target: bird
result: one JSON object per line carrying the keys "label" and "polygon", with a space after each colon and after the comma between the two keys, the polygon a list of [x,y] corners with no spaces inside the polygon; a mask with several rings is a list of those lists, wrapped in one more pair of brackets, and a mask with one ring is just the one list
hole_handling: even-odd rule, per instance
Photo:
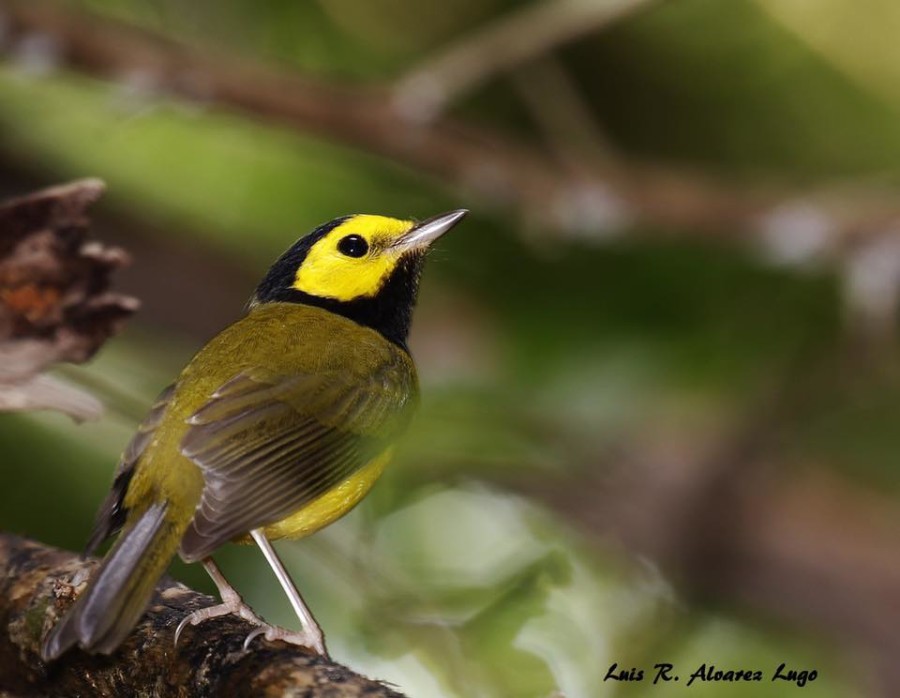
{"label": "bird", "polygon": [[[44,661],[53,661],[76,645],[89,653],[111,654],[125,641],[149,606],[157,583],[176,554],[187,562],[201,562],[218,588],[222,603],[186,614],[175,631],[175,644],[184,628],[234,613],[257,627],[244,640],[245,648],[257,635],[288,641],[328,657],[324,635],[270,541],[307,537],[346,514],[367,494],[391,457],[395,441],[406,428],[418,402],[418,378],[407,344],[423,264],[430,245],[469,213],[462,208],[419,221],[364,214],[344,216],[321,225],[297,241],[275,261],[253,293],[244,315],[219,333],[197,352],[174,382],[160,394],[120,458],[109,493],[100,507],[84,553],[90,556],[107,538],[120,534],[75,601],[50,630],[40,648]],[[257,544],[301,621],[299,632],[268,624],[246,604],[215,563],[211,554],[229,541]]]}

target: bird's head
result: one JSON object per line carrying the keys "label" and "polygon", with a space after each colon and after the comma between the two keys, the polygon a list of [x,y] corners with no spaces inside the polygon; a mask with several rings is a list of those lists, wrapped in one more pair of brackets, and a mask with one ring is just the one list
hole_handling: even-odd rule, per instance
{"label": "bird's head", "polygon": [[320,226],[296,242],[276,261],[257,288],[250,304],[251,309],[257,305],[274,302],[291,302],[319,306],[344,316],[380,332],[391,341],[404,346],[417,293],[419,277],[426,253],[433,242],[455,225],[468,213],[461,209],[418,222],[373,215],[353,215],[339,218]]}

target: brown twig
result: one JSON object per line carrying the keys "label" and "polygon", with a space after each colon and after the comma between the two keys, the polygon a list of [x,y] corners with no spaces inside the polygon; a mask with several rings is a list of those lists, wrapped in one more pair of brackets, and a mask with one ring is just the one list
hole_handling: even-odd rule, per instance
{"label": "brown twig", "polygon": [[194,609],[214,603],[212,599],[171,581],[161,583],[151,608],[125,645],[108,658],[72,651],[48,666],[41,661],[39,651],[42,637],[55,619],[72,603],[73,595],[97,563],[11,535],[0,533],[0,694],[22,696],[146,696],[154,698],[202,698],[206,696],[271,696],[402,698],[401,694],[329,660],[284,643],[255,640],[248,650],[241,649],[245,636],[254,628],[239,618],[224,618],[187,630],[177,648],[173,644],[173,631],[182,617]]}
{"label": "brown twig", "polygon": [[536,0],[504,14],[496,20],[472,31],[418,65],[397,83],[395,97],[402,112],[417,120],[436,118],[450,104],[500,73],[507,72],[547,54],[557,47],[598,31],[624,17],[645,9],[657,0]]}

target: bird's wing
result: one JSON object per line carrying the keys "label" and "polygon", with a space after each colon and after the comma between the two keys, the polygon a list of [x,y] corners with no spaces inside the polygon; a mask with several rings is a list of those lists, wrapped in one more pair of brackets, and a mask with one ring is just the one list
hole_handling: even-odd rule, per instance
{"label": "bird's wing", "polygon": [[203,407],[189,418],[189,427],[181,443],[181,452],[201,468],[206,483],[193,520],[182,539],[181,554],[187,561],[207,557],[216,547],[251,530],[277,522],[340,484],[382,451],[408,419],[415,393],[415,378],[409,371],[386,362],[363,377],[357,371],[294,375],[286,379],[243,372],[220,387]]}
{"label": "bird's wing", "polygon": [[159,426],[174,390],[174,384],[169,386],[160,393],[151,409],[126,447],[118,464],[111,489],[97,513],[92,531],[85,549],[85,555],[91,555],[103,541],[120,530],[124,524],[126,512],[123,505],[125,494],[137,463],[151,441],[155,430]]}

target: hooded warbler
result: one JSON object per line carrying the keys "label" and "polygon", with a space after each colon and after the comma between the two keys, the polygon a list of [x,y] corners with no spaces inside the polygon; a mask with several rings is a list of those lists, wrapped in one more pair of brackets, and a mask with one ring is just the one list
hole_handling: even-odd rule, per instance
{"label": "hooded warbler", "polygon": [[[111,653],[125,640],[149,605],[156,584],[177,552],[187,562],[201,561],[217,585],[223,603],[188,614],[175,631],[175,643],[183,627],[234,612],[258,626],[244,645],[259,634],[296,643],[326,655],[324,636],[271,545],[270,539],[306,537],[344,515],[364,497],[389,460],[393,441],[407,425],[418,397],[416,370],[405,343],[427,248],[468,213],[459,209],[419,222],[369,215],[346,216],[324,224],[296,242],[272,266],[255,291],[244,316],[217,335],[196,354],[172,385],[163,391],[123,453],[110,491],[99,511],[86,551],[90,555],[107,537],[122,532],[75,602],[45,638],[41,655],[51,661],[75,645],[94,653]],[[302,629],[298,633],[268,625],[248,608],[214,563],[210,555],[225,542],[252,540],[259,546],[300,618]]]}

